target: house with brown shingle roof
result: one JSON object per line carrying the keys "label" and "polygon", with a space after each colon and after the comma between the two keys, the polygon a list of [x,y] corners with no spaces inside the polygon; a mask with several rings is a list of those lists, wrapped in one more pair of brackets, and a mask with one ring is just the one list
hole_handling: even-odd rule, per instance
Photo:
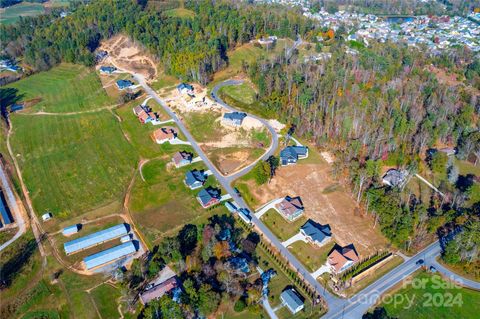
{"label": "house with brown shingle roof", "polygon": [[300,197],[299,196],[295,197],[286,196],[282,201],[275,206],[278,211],[283,217],[289,221],[292,221],[296,219],[302,215],[304,211],[304,207]]}
{"label": "house with brown shingle roof", "polygon": [[330,253],[327,260],[332,272],[337,274],[342,272],[349,268],[357,262],[359,261],[359,256],[354,247],[353,244],[342,247],[337,245]]}
{"label": "house with brown shingle roof", "polygon": [[153,140],[158,144],[162,144],[169,141],[173,140],[177,137],[177,133],[175,129],[172,127],[163,127],[154,131],[152,135]]}
{"label": "house with brown shingle roof", "polygon": [[191,163],[193,159],[193,154],[189,152],[185,151],[180,151],[182,152],[177,152],[173,155],[172,160],[177,168],[187,165]]}

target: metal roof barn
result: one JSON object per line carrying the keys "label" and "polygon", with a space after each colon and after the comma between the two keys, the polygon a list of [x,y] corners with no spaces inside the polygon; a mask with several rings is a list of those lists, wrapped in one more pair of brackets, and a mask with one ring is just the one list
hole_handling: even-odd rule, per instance
{"label": "metal roof barn", "polygon": [[127,224],[121,224],[96,232],[80,238],[64,243],[64,249],[67,255],[86,249],[90,247],[98,245],[105,242],[128,234]]}
{"label": "metal roof barn", "polygon": [[62,232],[63,235],[66,236],[74,234],[78,232],[79,230],[78,225],[76,224],[64,228]]}
{"label": "metal roof barn", "polygon": [[87,270],[93,269],[121,258],[127,256],[136,252],[136,248],[133,242],[130,241],[117,246],[116,246],[84,258],[84,262]]}

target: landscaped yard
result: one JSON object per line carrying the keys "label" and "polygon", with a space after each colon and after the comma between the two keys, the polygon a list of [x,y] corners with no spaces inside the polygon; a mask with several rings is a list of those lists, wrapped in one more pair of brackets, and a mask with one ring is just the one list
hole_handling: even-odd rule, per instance
{"label": "landscaped yard", "polygon": [[124,137],[117,120],[110,112],[106,111],[68,116],[50,116],[16,115],[12,117],[14,132],[11,139],[13,150],[21,167],[24,180],[28,188],[36,211],[38,216],[50,210],[57,219],[65,220],[110,203],[114,201],[121,201],[137,163],[137,156],[133,148]]}
{"label": "landscaped yard", "polygon": [[[418,272],[413,278],[415,285],[410,284],[399,290],[389,294],[399,302],[395,305],[393,302],[382,304],[385,308],[390,316],[405,319],[457,318],[468,319],[478,318],[478,306],[480,303],[480,292],[454,286],[449,282],[442,280],[439,276],[424,272]],[[410,308],[406,296],[413,302]]]}
{"label": "landscaped yard", "polygon": [[302,216],[295,220],[291,222],[289,222],[284,218],[274,209],[270,209],[260,218],[264,223],[281,241],[285,241],[299,232],[301,226],[307,221],[306,217]]}
{"label": "landscaped yard", "polygon": [[331,250],[335,244],[333,240],[321,247],[315,246],[309,243],[306,243],[302,241],[298,241],[294,243],[288,247],[291,252],[296,256],[309,271],[313,272],[326,263],[328,254]]}
{"label": "landscaped yard", "polygon": [[79,65],[67,64],[63,64],[50,70],[33,75],[7,86],[18,89],[23,101],[32,101],[28,104],[33,104],[31,111],[58,112],[62,113],[69,112],[75,112],[96,109],[107,106],[115,105],[117,103],[116,99],[108,96],[102,87],[100,79],[94,70]]}

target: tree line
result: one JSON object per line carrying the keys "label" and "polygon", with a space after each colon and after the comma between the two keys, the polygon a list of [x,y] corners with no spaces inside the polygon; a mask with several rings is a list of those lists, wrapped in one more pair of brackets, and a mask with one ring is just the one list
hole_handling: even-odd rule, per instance
{"label": "tree line", "polygon": [[45,70],[61,62],[71,62],[92,66],[95,62],[94,53],[101,41],[119,33],[125,33],[148,49],[160,62],[166,72],[186,80],[194,80],[204,84],[211,80],[212,74],[228,65],[227,50],[247,42],[259,35],[274,34],[278,36],[295,38],[296,34],[303,34],[313,28],[313,23],[299,15],[280,8],[273,10],[265,10],[240,3],[205,1],[186,1],[185,7],[195,12],[195,17],[188,19],[167,16],[163,11],[158,11],[130,0],[99,0],[86,5],[78,5],[72,8],[73,13],[63,19],[53,14],[30,18],[22,18],[19,23],[9,26],[1,26],[0,31],[0,39],[4,45],[4,53],[15,58],[24,57],[24,61],[35,70]]}

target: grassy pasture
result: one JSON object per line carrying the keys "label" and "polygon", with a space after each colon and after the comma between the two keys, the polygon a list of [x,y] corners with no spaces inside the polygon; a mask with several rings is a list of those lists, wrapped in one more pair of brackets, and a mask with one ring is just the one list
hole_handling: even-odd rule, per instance
{"label": "grassy pasture", "polygon": [[[219,214],[228,212],[222,204],[209,209],[203,209],[195,197],[201,189],[191,190],[185,186],[183,180],[187,171],[193,169],[205,169],[203,163],[195,163],[178,169],[173,166],[167,165],[171,160],[172,153],[161,158],[155,159],[150,161],[143,166],[142,171],[145,182],[137,175],[131,194],[130,210],[137,224],[150,243],[154,242],[165,235],[173,235],[178,229],[182,225],[186,223],[194,223],[207,218],[215,213]],[[213,176],[209,176],[205,185],[219,186]]]}
{"label": "grassy pasture", "polygon": [[117,288],[107,284],[104,284],[92,290],[90,293],[100,314],[102,318],[116,318],[120,316],[119,312],[117,308],[117,303],[112,301],[117,299],[121,296],[120,292]]}
{"label": "grassy pasture", "polygon": [[107,110],[97,113],[69,116],[28,116],[20,115],[12,117],[14,130],[12,138],[12,146],[23,172],[23,176],[38,214],[42,214],[46,211],[51,211],[61,219],[70,218],[121,198],[135,169],[136,159],[133,149],[124,138],[116,120]]}
{"label": "grassy pasture", "polygon": [[31,111],[39,111],[59,113],[85,111],[116,104],[116,100],[108,96],[102,87],[101,82],[97,74],[91,69],[79,65],[67,64],[63,64],[45,72],[41,72],[7,86],[19,89],[19,94],[23,95],[22,101],[38,100],[40,101],[32,106]]}
{"label": "grassy pasture", "polygon": [[9,7],[0,9],[0,24],[10,24],[14,23],[20,19],[20,17],[24,17],[33,16],[39,15],[45,13],[44,5],[37,3],[23,2]]}
{"label": "grassy pasture", "polygon": [[[480,293],[477,291],[456,287],[442,279],[439,275],[423,272],[419,272],[413,278],[415,281],[415,285],[410,284],[400,289],[388,294],[391,296],[400,295],[404,297],[402,302],[396,304],[392,303],[381,304],[387,311],[390,316],[405,319],[458,318],[470,319],[478,318],[478,307],[473,306],[480,304]],[[406,297],[414,301],[410,307],[405,297]]]}

